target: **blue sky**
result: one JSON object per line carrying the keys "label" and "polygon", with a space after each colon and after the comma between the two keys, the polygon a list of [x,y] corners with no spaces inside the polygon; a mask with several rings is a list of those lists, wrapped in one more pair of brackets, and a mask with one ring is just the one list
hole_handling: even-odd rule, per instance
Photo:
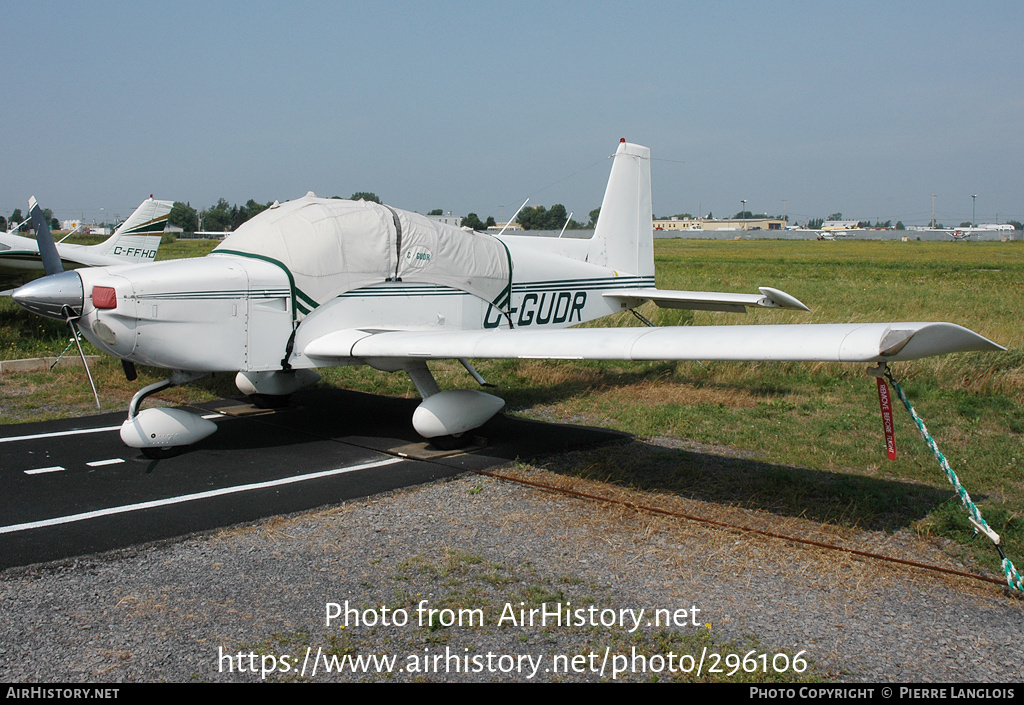
{"label": "blue sky", "polygon": [[1024,2],[425,2],[57,2],[8,0],[0,62],[5,107],[0,116],[0,213],[7,215],[34,194],[59,217],[124,216],[149,194],[206,208],[222,197],[233,203],[290,199],[312,190],[327,197],[371,190],[398,208],[509,216],[527,196],[541,206],[561,202],[581,219],[600,203],[612,153],[620,137],[652,147],[655,214],[709,212],[731,216],[745,199],[750,210],[788,214],[797,221],[841,211],[846,217],[926,223],[934,193],[937,219],[953,225],[971,218],[971,194],[977,194],[978,221],[1024,219],[1024,41]]}

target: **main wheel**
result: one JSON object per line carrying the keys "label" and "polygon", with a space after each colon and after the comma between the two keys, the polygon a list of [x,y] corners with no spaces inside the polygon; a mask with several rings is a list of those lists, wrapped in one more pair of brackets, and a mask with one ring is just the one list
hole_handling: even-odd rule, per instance
{"label": "main wheel", "polygon": [[254,406],[263,409],[279,409],[286,408],[290,401],[291,395],[273,395],[256,393],[251,395],[250,398]]}
{"label": "main wheel", "polygon": [[468,446],[473,442],[474,438],[470,431],[463,434],[439,436],[430,439],[430,444],[434,446],[436,449],[445,451],[462,449]]}
{"label": "main wheel", "polygon": [[148,458],[156,460],[169,458],[177,455],[182,451],[182,446],[173,446],[169,447],[144,447],[140,449],[143,455]]}

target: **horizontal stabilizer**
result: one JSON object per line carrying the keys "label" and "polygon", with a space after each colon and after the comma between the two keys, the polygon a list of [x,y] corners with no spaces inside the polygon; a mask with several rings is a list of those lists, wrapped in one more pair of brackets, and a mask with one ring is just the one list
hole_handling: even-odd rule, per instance
{"label": "horizontal stabilizer", "polygon": [[768,287],[759,287],[760,295],[716,292],[678,291],[649,288],[613,290],[602,293],[605,298],[621,301],[628,308],[633,308],[648,300],[663,308],[735,312],[743,313],[748,305],[772,308],[787,308],[808,311],[808,307],[794,297],[784,292]]}
{"label": "horizontal stabilizer", "polygon": [[751,326],[691,326],[652,328],[582,328],[550,330],[408,331],[372,331],[352,329],[336,331],[310,342],[302,352],[320,365],[351,358],[455,359],[459,358],[540,359],[791,361],[879,362],[909,360],[955,352],[1003,350],[1001,346],[965,328],[951,323],[906,322],[900,323],[755,325]]}

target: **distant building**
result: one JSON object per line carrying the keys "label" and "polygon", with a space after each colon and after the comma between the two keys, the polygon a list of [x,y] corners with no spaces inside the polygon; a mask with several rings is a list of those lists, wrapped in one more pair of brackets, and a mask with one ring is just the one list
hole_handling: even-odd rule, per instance
{"label": "distant building", "polygon": [[77,230],[79,234],[87,234],[109,236],[112,231],[110,227],[104,226],[84,224],[81,220],[75,219],[60,221],[60,230],[67,231],[73,231]]}
{"label": "distant building", "polygon": [[670,218],[668,219],[654,219],[653,224],[654,229],[660,231],[700,231],[723,230],[783,230],[786,226],[785,220],[773,218],[727,219],[720,220],[716,219],[694,218],[687,219],[679,218]]}
{"label": "distant building", "polygon": [[[440,223],[457,227],[461,227],[461,223],[465,216],[453,216],[450,212],[446,215],[427,215],[427,219]],[[487,231],[499,231],[504,228],[508,230],[522,230],[520,224],[516,222],[510,222],[506,228],[506,224],[502,223],[487,227]]]}
{"label": "distant building", "polygon": [[448,225],[452,225],[456,227],[460,227],[464,216],[453,216],[450,212],[446,215],[431,215],[425,216],[430,220]]}

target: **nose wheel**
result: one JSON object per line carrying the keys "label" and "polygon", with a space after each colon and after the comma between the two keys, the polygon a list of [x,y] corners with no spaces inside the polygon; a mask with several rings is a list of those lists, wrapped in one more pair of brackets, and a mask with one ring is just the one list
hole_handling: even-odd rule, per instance
{"label": "nose wheel", "polygon": [[212,434],[217,428],[213,422],[183,409],[173,408],[151,408],[139,411],[139,407],[145,398],[168,387],[185,383],[201,377],[204,373],[190,373],[175,371],[170,378],[151,384],[136,393],[130,404],[128,417],[121,426],[120,435],[123,442],[130,447],[139,449],[146,458],[159,459],[170,457],[180,452],[182,447],[192,444]]}

